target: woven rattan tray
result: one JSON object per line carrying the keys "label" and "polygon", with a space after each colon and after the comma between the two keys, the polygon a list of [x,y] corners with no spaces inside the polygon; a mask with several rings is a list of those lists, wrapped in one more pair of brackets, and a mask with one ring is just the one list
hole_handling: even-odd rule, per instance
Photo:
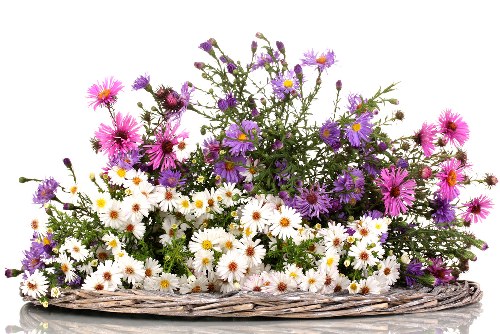
{"label": "woven rattan tray", "polygon": [[[80,309],[129,314],[148,314],[181,317],[268,317],[291,318],[324,318],[346,316],[384,315],[435,311],[472,304],[480,301],[482,294],[478,284],[470,281],[460,281],[456,283],[432,288],[407,289],[393,288],[388,293],[377,295],[360,295],[338,294],[326,295],[302,292],[274,295],[264,293],[244,292],[225,294],[204,293],[181,295],[138,290],[121,290],[113,292],[94,292],[79,290],[66,290],[61,297],[50,301],[50,305],[71,309]],[[36,305],[38,302],[25,297]]]}

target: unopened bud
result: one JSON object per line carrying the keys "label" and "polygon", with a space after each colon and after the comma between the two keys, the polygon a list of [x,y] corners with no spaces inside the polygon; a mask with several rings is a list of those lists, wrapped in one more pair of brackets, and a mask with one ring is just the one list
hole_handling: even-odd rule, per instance
{"label": "unopened bud", "polygon": [[396,99],[392,98],[388,100],[388,102],[394,105],[398,105],[399,103],[400,102]]}
{"label": "unopened bud", "polygon": [[95,181],[95,173],[91,172],[89,175],[90,180],[93,182]]}
{"label": "unopened bud", "polygon": [[341,80],[337,80],[336,85],[337,92],[338,90],[339,92],[342,88],[342,82]]}
{"label": "unopened bud", "polygon": [[398,110],[395,114],[395,118],[398,120],[403,120],[405,116],[403,112],[400,110]]}
{"label": "unopened bud", "polygon": [[263,39],[265,38],[263,34],[259,32],[258,31],[255,35],[256,38]]}
{"label": "unopened bud", "polygon": [[72,164],[70,159],[68,158],[64,158],[63,160],[63,164],[68,168],[72,168]]}
{"label": "unopened bud", "polygon": [[137,101],[137,106],[142,109],[143,107],[143,103],[139,101],[138,103]]}
{"label": "unopened bud", "polygon": [[256,41],[252,41],[251,45],[251,49],[252,53],[255,53],[257,49],[257,43]]}
{"label": "unopened bud", "polygon": [[485,181],[487,185],[491,187],[491,186],[495,186],[498,182],[498,180],[496,176],[492,175],[486,175]]}
{"label": "unopened bud", "polygon": [[29,181],[30,181],[30,180],[24,177],[19,177],[19,183],[25,183]]}

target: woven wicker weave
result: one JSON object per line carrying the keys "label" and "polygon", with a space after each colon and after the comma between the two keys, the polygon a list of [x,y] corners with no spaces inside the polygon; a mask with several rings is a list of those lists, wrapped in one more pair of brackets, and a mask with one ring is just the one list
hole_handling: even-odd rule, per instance
{"label": "woven wicker weave", "polygon": [[[148,314],[183,317],[268,317],[291,318],[326,318],[342,316],[360,316],[428,312],[469,305],[480,301],[482,293],[477,283],[466,281],[461,281],[454,284],[432,288],[410,289],[395,288],[384,294],[378,295],[360,295],[338,294],[326,295],[302,292],[291,293],[280,295],[272,295],[264,293],[252,293],[239,292],[222,295],[204,293],[181,295],[138,290],[122,290],[114,292],[94,292],[79,290],[66,290],[61,298],[51,300],[51,305],[71,309],[83,309],[128,314]],[[26,298],[36,304],[36,301]]]}

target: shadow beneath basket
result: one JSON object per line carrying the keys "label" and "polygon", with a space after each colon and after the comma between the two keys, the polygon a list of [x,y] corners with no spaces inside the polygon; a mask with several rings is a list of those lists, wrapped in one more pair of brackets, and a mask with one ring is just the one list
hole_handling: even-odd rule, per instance
{"label": "shadow beneath basket", "polygon": [[149,315],[137,315],[104,313],[95,311],[76,311],[51,307],[47,309],[28,303],[23,306],[20,311],[20,326],[10,326],[6,327],[6,333],[12,333],[20,331],[40,333],[97,333],[102,334],[159,332],[178,333],[254,333],[299,333],[306,332],[311,334],[322,333],[417,333],[426,331],[447,330],[453,329],[461,332],[468,332],[469,327],[482,311],[480,303],[463,307],[434,312],[384,316],[373,316],[310,320],[306,321],[300,320],[257,318],[248,319],[234,318],[179,318]]}

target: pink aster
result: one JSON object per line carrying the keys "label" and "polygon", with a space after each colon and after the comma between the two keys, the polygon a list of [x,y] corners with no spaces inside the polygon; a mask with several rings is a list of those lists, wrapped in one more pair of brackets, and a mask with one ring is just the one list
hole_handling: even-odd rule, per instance
{"label": "pink aster", "polygon": [[408,207],[411,207],[415,199],[414,194],[414,188],[416,187],[416,183],[413,179],[405,180],[408,175],[408,171],[404,169],[398,168],[391,166],[390,169],[386,168],[383,169],[380,174],[380,178],[375,181],[380,188],[382,192],[384,203],[386,208],[385,213],[391,216],[396,216],[407,211]]}
{"label": "pink aster", "polygon": [[115,118],[113,126],[109,126],[102,123],[95,135],[99,142],[100,146],[100,151],[106,152],[111,158],[120,153],[126,153],[137,148],[141,142],[141,138],[138,132],[139,126],[136,120],[130,115],[123,116],[119,111]]}
{"label": "pink aster", "polygon": [[92,99],[92,102],[88,105],[93,106],[94,111],[98,106],[108,106],[112,104],[116,101],[116,97],[119,91],[123,89],[124,87],[120,81],[116,80],[112,77],[108,78],[105,78],[103,82],[92,85],[88,90],[88,98]]}
{"label": "pink aster", "polygon": [[462,145],[468,140],[469,136],[469,128],[466,122],[463,121],[461,116],[452,112],[451,110],[447,109],[440,115],[439,119],[440,127],[439,131],[442,133],[445,140],[450,142],[456,146]]}
{"label": "pink aster", "polygon": [[458,188],[460,182],[462,182],[464,177],[463,176],[462,169],[460,161],[452,157],[450,160],[443,162],[441,166],[441,171],[435,176],[439,179],[438,186],[440,187],[439,192],[440,196],[444,199],[450,201],[454,199],[458,196],[460,192]]}
{"label": "pink aster", "polygon": [[302,59],[302,65],[318,66],[319,71],[321,72],[335,63],[335,55],[333,51],[329,50],[320,54],[313,51],[315,50],[310,50],[304,54],[305,59]]}
{"label": "pink aster", "polygon": [[162,130],[159,130],[156,134],[156,142],[151,145],[145,145],[149,149],[145,152],[149,155],[150,161],[150,165],[152,165],[154,170],[159,168],[163,171],[169,168],[174,168],[177,157],[174,150],[175,146],[188,137],[188,132],[181,132],[180,134],[176,134],[180,124],[178,122],[174,125],[170,124]]}
{"label": "pink aster", "polygon": [[434,143],[436,135],[438,131],[435,125],[431,124],[423,123],[422,127],[419,131],[415,133],[414,139],[416,143],[422,147],[425,156],[427,157],[431,156],[435,148]]}
{"label": "pink aster", "polygon": [[489,211],[493,206],[492,200],[483,195],[473,199],[469,202],[464,205],[468,208],[463,215],[463,217],[466,222],[470,222],[477,223],[484,219],[489,215]]}

